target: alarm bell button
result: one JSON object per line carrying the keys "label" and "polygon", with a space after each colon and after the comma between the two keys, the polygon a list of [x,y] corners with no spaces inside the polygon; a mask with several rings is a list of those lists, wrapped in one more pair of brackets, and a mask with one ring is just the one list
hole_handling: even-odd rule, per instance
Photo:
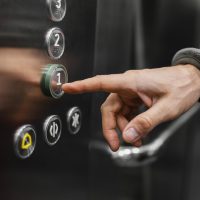
{"label": "alarm bell button", "polygon": [[31,125],[25,125],[16,130],[16,131],[14,135],[14,149],[17,156],[22,159],[25,159],[31,156],[35,149],[36,141],[36,133],[34,129]]}
{"label": "alarm bell button", "polygon": [[25,150],[29,149],[32,145],[32,139],[30,134],[28,133],[26,133],[23,138],[22,141],[21,149]]}

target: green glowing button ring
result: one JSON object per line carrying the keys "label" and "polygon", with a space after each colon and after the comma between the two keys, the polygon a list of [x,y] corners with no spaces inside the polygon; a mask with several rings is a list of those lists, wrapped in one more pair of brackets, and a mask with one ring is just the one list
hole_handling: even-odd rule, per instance
{"label": "green glowing button ring", "polygon": [[64,93],[62,89],[62,86],[63,84],[68,82],[68,74],[66,69],[63,65],[57,64],[49,64],[42,70],[41,89],[44,95],[58,99],[62,97]]}

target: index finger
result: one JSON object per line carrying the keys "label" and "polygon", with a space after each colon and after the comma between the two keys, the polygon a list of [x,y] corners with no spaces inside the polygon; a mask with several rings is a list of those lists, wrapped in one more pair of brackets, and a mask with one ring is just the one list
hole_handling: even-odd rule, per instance
{"label": "index finger", "polygon": [[63,84],[62,88],[65,93],[70,93],[75,94],[89,92],[105,91],[106,92],[116,92],[123,88],[124,88],[125,82],[126,80],[123,74],[113,74],[109,75],[100,75],[90,78],[83,80],[77,81],[70,83]]}

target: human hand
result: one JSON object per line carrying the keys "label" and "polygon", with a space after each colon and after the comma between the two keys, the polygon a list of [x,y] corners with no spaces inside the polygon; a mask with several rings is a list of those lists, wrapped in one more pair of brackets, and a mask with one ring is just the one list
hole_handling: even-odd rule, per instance
{"label": "human hand", "polygon": [[[131,70],[121,74],[105,75],[95,76],[95,77],[71,83],[64,84],[63,87],[64,92],[74,94],[89,92],[103,91],[111,93],[101,107],[103,134],[109,145],[113,151],[117,151],[120,146],[120,142],[116,130],[117,127],[121,130],[124,141],[132,144],[136,146],[141,146],[142,142],[142,138],[146,136],[154,127],[163,122],[174,119],[191,108],[198,100],[200,96],[200,71],[195,67],[191,65],[180,65],[178,66],[168,67],[153,69],[135,70]],[[141,105],[147,106],[149,108],[144,112],[137,115],[136,112]]]}
{"label": "human hand", "polygon": [[0,99],[0,120],[3,124],[5,120],[10,124],[19,124],[24,121],[28,121],[38,119],[40,113],[46,103],[46,99],[41,92],[39,85],[40,85],[41,75],[41,68],[45,66],[50,61],[43,50],[28,48],[21,48],[1,47],[0,50]]}

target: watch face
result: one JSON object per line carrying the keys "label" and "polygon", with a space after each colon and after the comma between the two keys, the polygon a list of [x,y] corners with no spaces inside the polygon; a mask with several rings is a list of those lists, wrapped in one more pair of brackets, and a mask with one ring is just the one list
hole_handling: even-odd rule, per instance
{"label": "watch face", "polygon": [[65,16],[67,8],[67,5],[66,0],[47,0],[47,4],[49,8],[49,12],[50,18],[51,20],[57,22],[62,21]]}
{"label": "watch face", "polygon": [[46,42],[48,54],[50,57],[51,58],[55,60],[61,58],[64,52],[65,48],[65,38],[64,34],[60,28],[59,28],[56,27],[49,30],[46,35]]}
{"label": "watch face", "polygon": [[62,89],[62,86],[63,84],[68,82],[68,76],[66,68],[62,65],[58,64],[48,64],[44,69],[42,78],[41,83],[41,89],[43,93],[47,96],[53,97],[53,98],[57,99],[62,97],[64,93]]}

